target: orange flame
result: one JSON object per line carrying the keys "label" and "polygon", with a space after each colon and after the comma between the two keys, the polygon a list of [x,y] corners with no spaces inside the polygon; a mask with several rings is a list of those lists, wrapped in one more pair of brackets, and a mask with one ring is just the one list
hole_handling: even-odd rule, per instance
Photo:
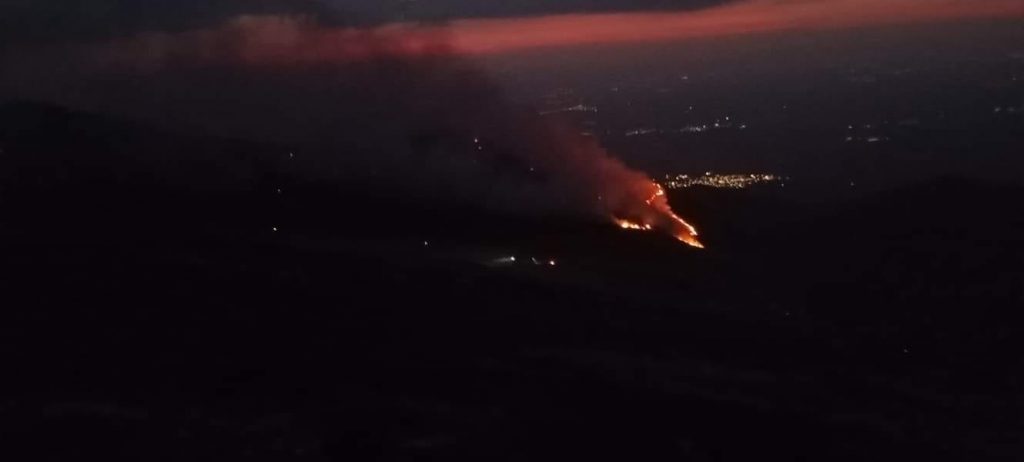
{"label": "orange flame", "polygon": [[704,249],[705,247],[697,238],[697,234],[680,233],[675,235],[676,239],[686,244],[699,249]]}
{"label": "orange flame", "polygon": [[653,229],[652,225],[648,224],[642,224],[633,222],[628,220],[622,219],[613,218],[613,221],[619,226],[624,229],[633,230],[637,230],[648,231]]}

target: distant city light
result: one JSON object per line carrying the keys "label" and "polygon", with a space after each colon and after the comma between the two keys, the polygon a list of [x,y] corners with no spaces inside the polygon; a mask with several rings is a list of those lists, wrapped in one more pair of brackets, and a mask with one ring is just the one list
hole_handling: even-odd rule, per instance
{"label": "distant city light", "polygon": [[543,115],[547,115],[570,112],[587,112],[594,113],[598,112],[598,106],[579,104],[574,106],[560,108],[542,111],[538,114]]}
{"label": "distant city light", "polygon": [[775,183],[783,181],[789,178],[774,174],[718,174],[711,172],[706,172],[702,175],[691,176],[687,174],[666,175],[663,184],[667,189],[680,189],[698,186],[731,189],[741,189],[749,187],[756,184]]}
{"label": "distant city light", "polygon": [[736,125],[728,115],[723,121],[718,119],[708,123],[693,124],[673,129],[664,129],[645,127],[630,129],[623,134],[628,137],[640,136],[654,134],[689,134],[704,133],[713,130],[722,130],[736,128],[743,130],[747,128],[747,124],[742,124]]}

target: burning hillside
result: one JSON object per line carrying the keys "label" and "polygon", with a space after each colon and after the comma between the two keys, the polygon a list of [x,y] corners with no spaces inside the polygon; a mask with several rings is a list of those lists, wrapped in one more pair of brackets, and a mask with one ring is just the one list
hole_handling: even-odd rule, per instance
{"label": "burning hillside", "polygon": [[[435,36],[412,53],[405,42],[375,30],[336,30],[303,18],[242,17],[215,28],[177,33],[143,34],[138,37],[80,46],[55,57],[68,66],[67,78],[21,79],[29,84],[17,90],[24,95],[38,95],[67,106],[148,119],[164,126],[196,128],[215,135],[269,142],[303,151],[301,160],[288,159],[287,173],[319,181],[334,181],[382,187],[425,201],[449,201],[526,214],[555,213],[618,220],[632,228],[665,232],[690,245],[700,247],[695,229],[673,212],[660,185],[616,159],[592,138],[581,136],[577,128],[537,116],[536,112],[507,102],[500,89],[466,59],[448,51],[443,35]],[[36,71],[52,75],[46,62]]]}

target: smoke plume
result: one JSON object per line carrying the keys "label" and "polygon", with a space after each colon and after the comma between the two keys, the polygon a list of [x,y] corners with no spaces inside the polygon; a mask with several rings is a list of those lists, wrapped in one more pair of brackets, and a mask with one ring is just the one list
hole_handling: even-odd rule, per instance
{"label": "smoke plume", "polygon": [[[690,244],[697,244],[695,230],[673,214],[659,186],[609,155],[598,143],[569,126],[538,117],[535,111],[509,104],[496,86],[453,50],[447,36],[439,31],[409,35],[404,29],[331,29],[304,18],[272,17],[239,17],[220,27],[172,34],[152,33],[106,43],[61,48],[23,68],[21,78],[9,79],[17,92],[78,108],[144,119],[164,127],[272,143],[298,153],[302,161],[289,166],[290,172],[303,178],[385,188],[427,201],[444,201],[526,213],[565,213],[628,221],[646,229],[661,229]],[[42,78],[48,67],[59,61],[68,71],[54,78]]]}

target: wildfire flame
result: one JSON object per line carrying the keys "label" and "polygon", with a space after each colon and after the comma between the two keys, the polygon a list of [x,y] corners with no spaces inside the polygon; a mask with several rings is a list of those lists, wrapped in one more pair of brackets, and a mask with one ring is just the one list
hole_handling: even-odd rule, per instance
{"label": "wildfire flame", "polygon": [[641,230],[648,231],[654,228],[649,224],[641,224],[622,219],[612,218],[621,228],[631,230]]}
{"label": "wildfire flame", "polygon": [[651,231],[657,229],[664,230],[680,241],[695,248],[704,248],[703,244],[697,239],[698,235],[696,228],[674,213],[669,205],[663,188],[656,183],[650,182],[654,189],[653,193],[645,200],[646,209],[635,213],[645,218],[638,219],[629,219],[612,216],[612,221],[622,229],[641,231]]}

